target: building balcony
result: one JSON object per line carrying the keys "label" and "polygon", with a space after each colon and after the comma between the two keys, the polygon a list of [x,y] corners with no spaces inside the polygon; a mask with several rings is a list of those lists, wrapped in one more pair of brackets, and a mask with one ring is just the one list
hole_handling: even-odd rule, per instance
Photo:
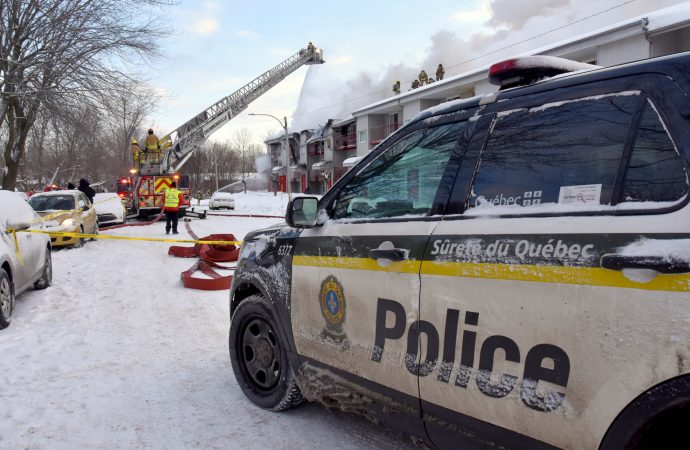
{"label": "building balcony", "polygon": [[350,132],[345,135],[341,135],[337,136],[335,143],[335,148],[338,150],[348,150],[356,148],[357,142],[356,132]]}
{"label": "building balcony", "polygon": [[369,130],[370,144],[374,145],[378,144],[395,131],[401,127],[401,124],[397,123],[376,127],[373,127]]}

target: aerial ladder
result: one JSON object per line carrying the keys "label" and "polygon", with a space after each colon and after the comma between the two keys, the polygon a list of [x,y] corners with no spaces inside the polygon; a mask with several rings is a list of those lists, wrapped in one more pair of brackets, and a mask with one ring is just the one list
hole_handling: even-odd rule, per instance
{"label": "aerial ladder", "polygon": [[263,73],[236,91],[215,103],[158,141],[164,154],[159,161],[140,161],[140,170],[130,177],[118,180],[118,192],[122,198],[125,191],[131,199],[131,209],[134,214],[143,217],[160,212],[164,202],[164,190],[172,181],[176,181],[188,204],[190,195],[188,177],[180,175],[179,171],[198,148],[216,131],[247,108],[250,103],[255,100],[303,65],[311,65],[324,63],[322,50],[316,47],[310,42],[307,48],[300,50],[276,66]]}

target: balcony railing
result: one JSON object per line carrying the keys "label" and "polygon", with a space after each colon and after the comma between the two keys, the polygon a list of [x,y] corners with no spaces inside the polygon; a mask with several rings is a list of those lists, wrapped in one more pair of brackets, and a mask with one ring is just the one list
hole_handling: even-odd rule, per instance
{"label": "balcony railing", "polygon": [[351,132],[344,135],[339,135],[336,139],[335,148],[339,150],[347,150],[356,148],[357,142],[356,132]]}
{"label": "balcony railing", "polygon": [[394,123],[392,124],[376,127],[371,128],[369,131],[370,140],[370,144],[375,145],[379,143],[391,134],[402,125],[398,123]]}

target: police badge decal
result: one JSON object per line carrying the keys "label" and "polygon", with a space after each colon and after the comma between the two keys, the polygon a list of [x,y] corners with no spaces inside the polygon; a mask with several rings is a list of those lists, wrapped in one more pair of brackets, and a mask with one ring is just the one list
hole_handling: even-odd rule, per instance
{"label": "police badge decal", "polygon": [[340,282],[334,276],[330,275],[321,283],[320,295],[319,298],[321,311],[327,325],[322,332],[323,337],[332,339],[338,343],[342,344],[344,348],[349,347],[349,342],[346,335],[342,330],[342,326],[345,320],[346,308],[345,297],[343,288]]}

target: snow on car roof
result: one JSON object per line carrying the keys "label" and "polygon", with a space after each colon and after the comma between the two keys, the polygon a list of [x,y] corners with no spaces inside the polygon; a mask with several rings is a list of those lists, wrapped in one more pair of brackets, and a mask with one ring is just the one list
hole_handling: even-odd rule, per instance
{"label": "snow on car roof", "polygon": [[15,192],[4,190],[0,190],[0,205],[3,205],[0,209],[0,228],[4,228],[6,221],[10,219],[30,222],[34,220],[35,216],[33,210],[24,199]]}
{"label": "snow on car roof", "polygon": [[231,198],[234,196],[230,193],[224,192],[215,192],[213,195],[213,197],[218,198]]}

